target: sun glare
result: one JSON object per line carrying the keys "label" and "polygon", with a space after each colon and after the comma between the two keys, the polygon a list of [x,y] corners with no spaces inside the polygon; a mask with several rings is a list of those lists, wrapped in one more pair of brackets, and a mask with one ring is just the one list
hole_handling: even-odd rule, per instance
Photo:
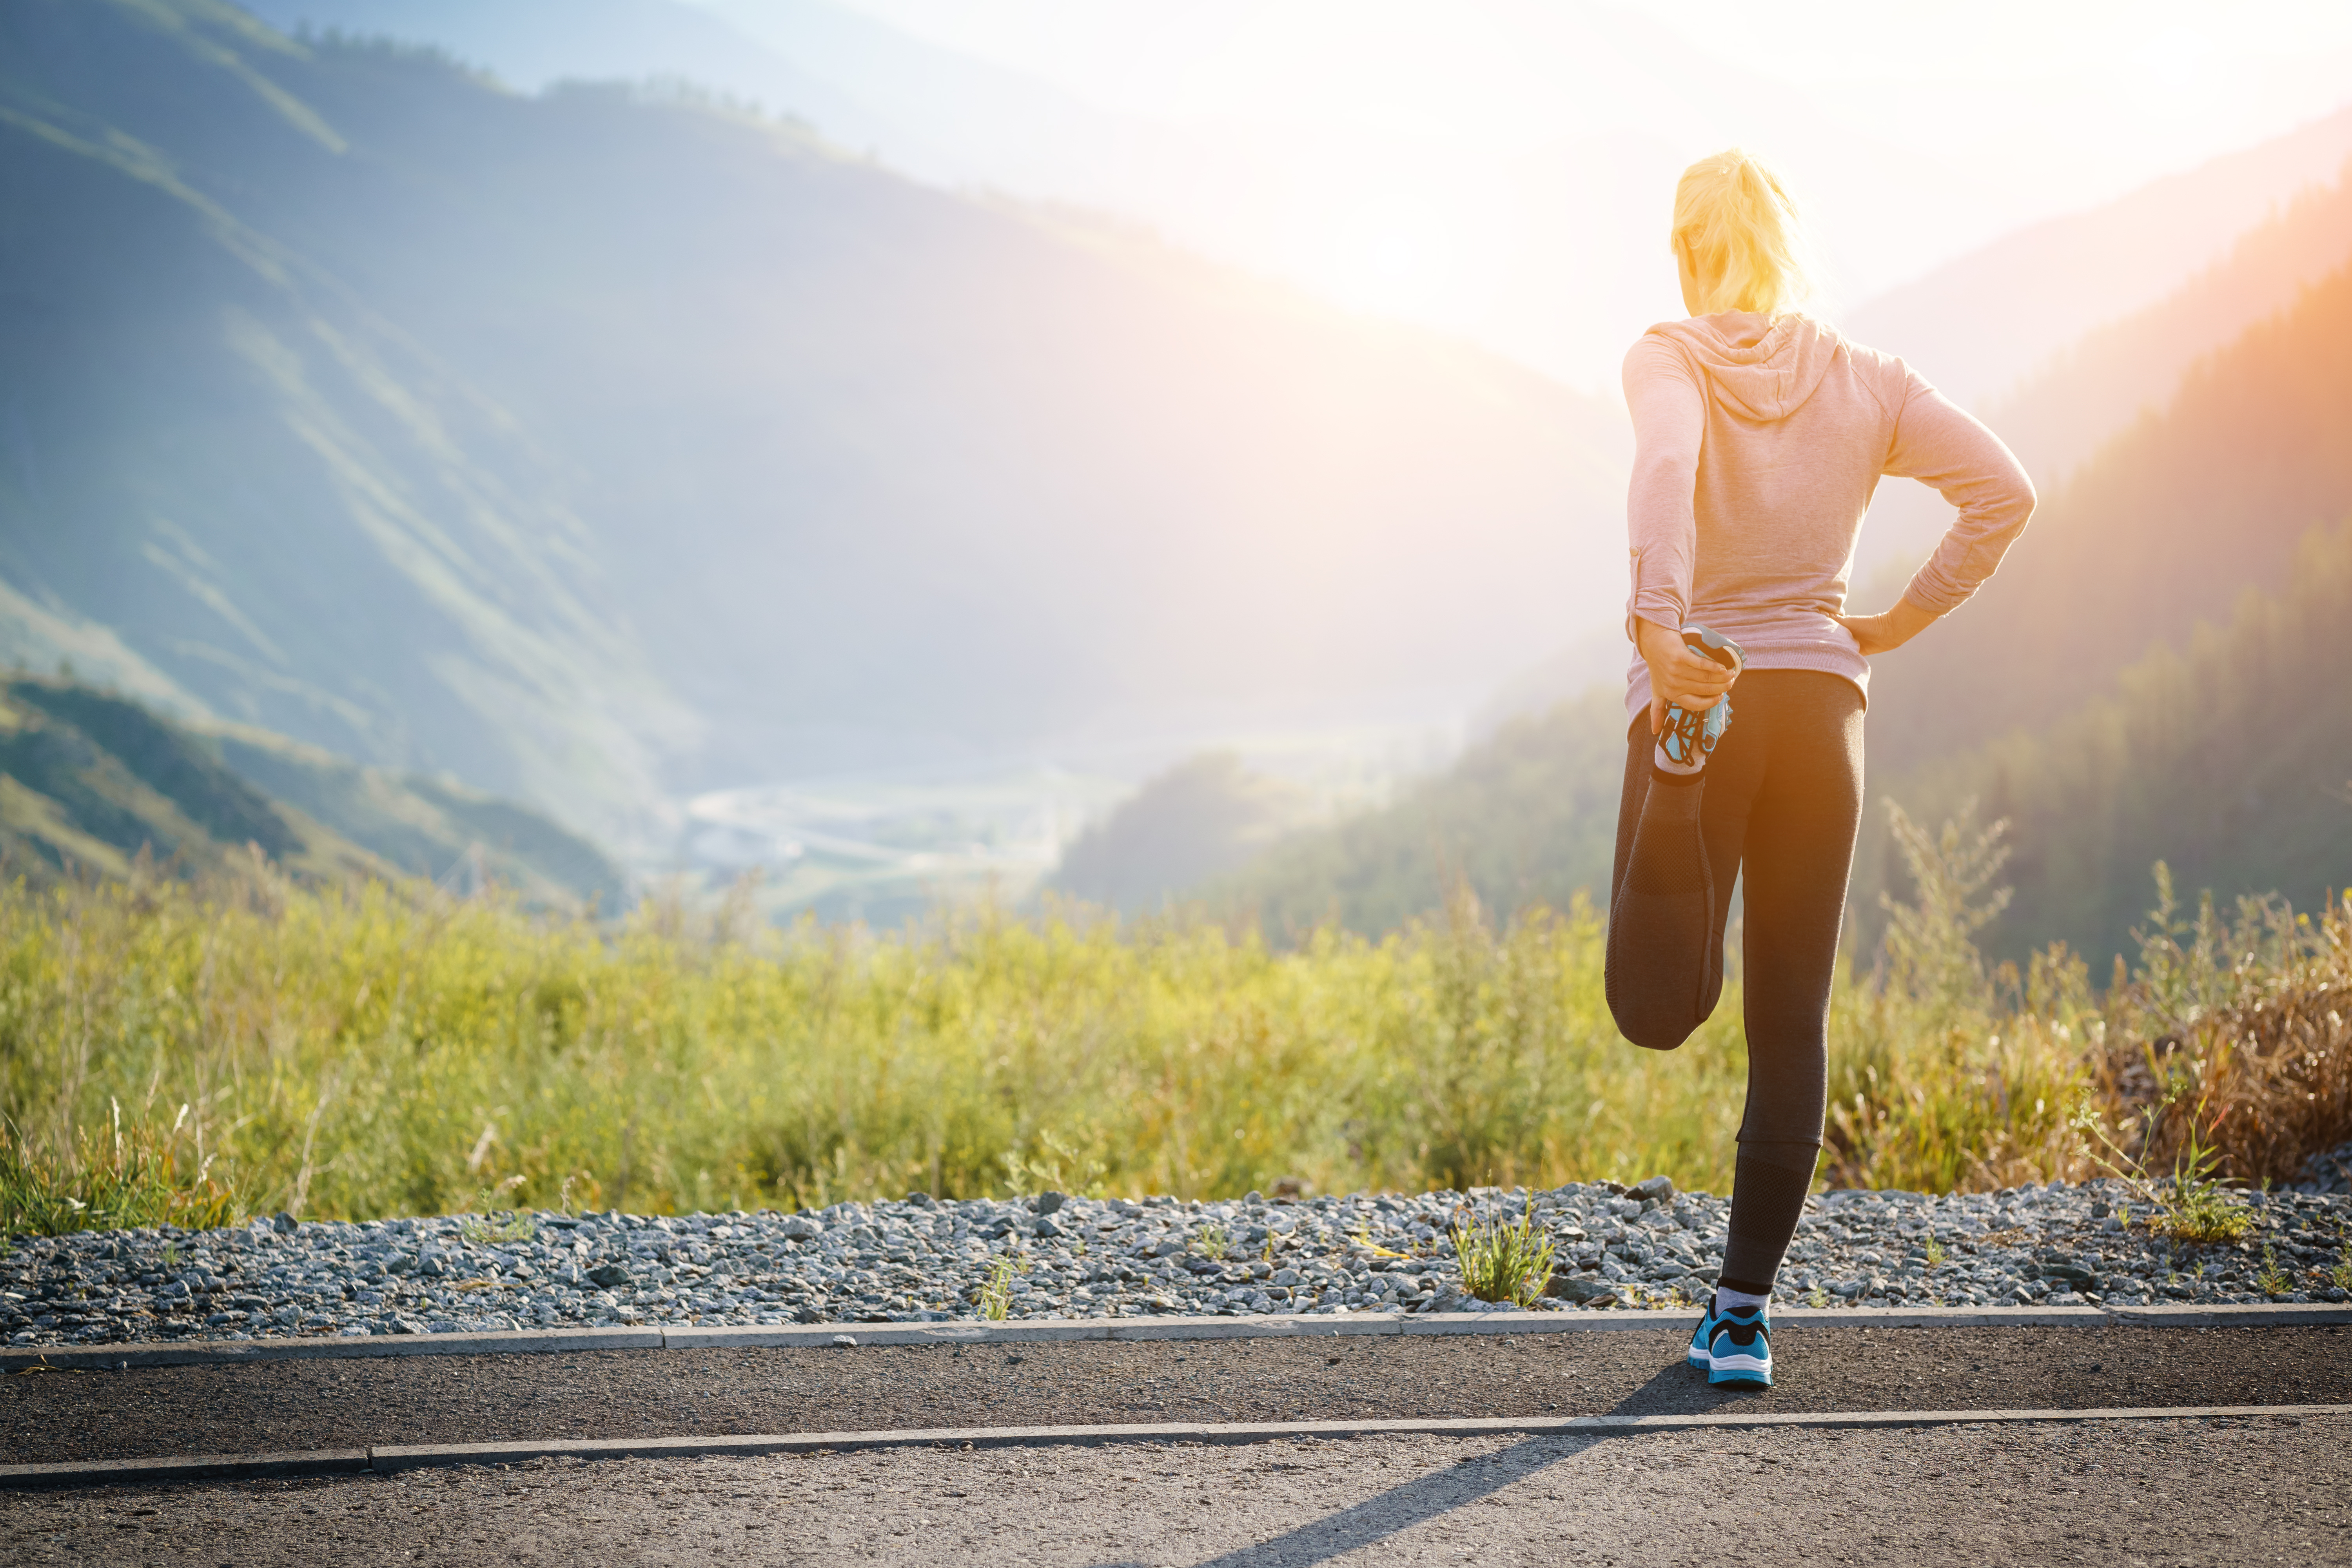
{"label": "sun glare", "polygon": [[1321,270],[1330,294],[1356,309],[1414,317],[1442,310],[1459,292],[1466,268],[1458,246],[1458,231],[1443,212],[1409,197],[1370,202],[1339,220],[1332,229],[1332,244]]}

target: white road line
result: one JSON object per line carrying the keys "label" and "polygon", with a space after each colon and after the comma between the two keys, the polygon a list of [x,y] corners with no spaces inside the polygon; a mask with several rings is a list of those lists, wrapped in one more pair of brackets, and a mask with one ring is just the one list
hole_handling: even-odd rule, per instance
{"label": "white road line", "polygon": [[[924,1344],[1544,1333],[1687,1329],[1696,1310],[1422,1314],[1182,1316],[958,1322],[530,1330],[500,1332],[134,1342],[0,1350],[0,1373],[34,1368],[102,1370],[175,1364],[241,1363],[263,1361],[733,1348],[825,1348],[846,1338],[860,1345]],[[2161,1328],[2339,1326],[2352,1324],[2352,1305],[2283,1304],[2238,1306],[1790,1309],[1773,1313],[1775,1328],[1986,1327],[2100,1327],[2116,1323]]]}
{"label": "white road line", "polygon": [[1406,1436],[1559,1437],[1630,1436],[1710,1429],[1858,1429],[2122,1421],[2352,1417],[2352,1405],[2322,1405],[1751,1414],[985,1427],[588,1440],[511,1440],[460,1444],[375,1446],[367,1449],[253,1456],[214,1456],[0,1466],[0,1489],[363,1473],[389,1474],[415,1468],[516,1463],[553,1457],[581,1459],[737,1458],[887,1448],[931,1447],[944,1450],[1120,1444],[1245,1444],[1300,1437],[1342,1438]]}

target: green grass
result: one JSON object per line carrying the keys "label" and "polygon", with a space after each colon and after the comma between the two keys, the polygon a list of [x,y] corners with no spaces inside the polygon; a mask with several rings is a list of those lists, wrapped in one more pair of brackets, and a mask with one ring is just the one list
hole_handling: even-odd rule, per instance
{"label": "green grass", "polygon": [[1480,1215],[1449,1228],[1465,1289],[1477,1300],[1530,1307],[1541,1298],[1552,1274],[1554,1247],[1549,1237],[1534,1226],[1531,1204],[1515,1221]]}
{"label": "green grass", "polygon": [[1009,1313],[1012,1293],[1011,1287],[1017,1265],[1014,1258],[1009,1254],[1002,1254],[992,1267],[987,1279],[977,1294],[976,1303],[982,1317],[989,1321],[1002,1321]]}
{"label": "green grass", "polygon": [[[231,888],[156,879],[0,893],[0,1230],[207,1223],[249,1212],[352,1217],[471,1210],[483,1236],[509,1234],[521,1210],[580,1206],[657,1212],[807,1205],[922,1191],[940,1195],[1462,1189],[1668,1174],[1679,1187],[1727,1192],[1746,1078],[1737,973],[1713,1019],[1675,1054],[1633,1050],[1617,1036],[1602,999],[1601,924],[1583,904],[1496,925],[1468,900],[1379,942],[1330,929],[1287,951],[1213,923],[1116,924],[1079,913],[960,915],[893,935],[810,924],[777,931],[733,906],[702,918],[657,902],[610,925],[393,889],[305,888],[261,872]],[[2099,996],[2063,950],[1989,973],[1970,943],[2000,864],[1998,834],[1961,821],[1935,835],[1904,826],[1918,889],[1869,975],[1841,977],[1832,998],[1828,1176],[1841,1184],[1942,1191],[2091,1175],[2119,1157],[2200,1233],[2231,1220],[2225,1181],[2271,1179],[2352,1131],[2352,1037],[2336,1000],[2352,973],[2352,904],[2312,921],[2255,900],[2233,921],[2158,902],[2141,967]]]}
{"label": "green grass", "polygon": [[2257,1276],[2257,1287],[2264,1295],[2274,1296],[2284,1294],[2292,1288],[2290,1279],[2279,1265],[2274,1244],[2266,1243],[2263,1248],[2261,1267]]}
{"label": "green grass", "polygon": [[1601,988],[1601,927],[1587,910],[1534,914],[1498,931],[1467,909],[1379,943],[1332,931],[1289,953],[1214,926],[1118,928],[1081,919],[973,916],[897,937],[807,925],[783,932],[652,906],[616,930],[534,916],[497,902],[417,901],[384,889],[354,895],[262,881],[232,895],[161,883],[0,892],[0,1104],[32,1146],[67,1149],[119,1099],[127,1123],[170,1126],[173,1158],[235,1178],[256,1208],[350,1217],[470,1208],[492,1186],[516,1209],[550,1206],[565,1188],[584,1205],[671,1212],[929,1192],[946,1197],[1038,1190],[1229,1195],[1292,1179],[1315,1189],[1458,1187],[1670,1173],[1683,1185],[1723,1187],[1745,1087],[1736,997],[1675,1058],[1627,1049],[1610,1025]]}
{"label": "green grass", "polygon": [[103,1128],[76,1127],[67,1146],[53,1151],[27,1140],[10,1128],[0,1126],[0,1234],[57,1235],[75,1231],[173,1225],[194,1229],[228,1223],[247,1208],[240,1193],[216,1180],[200,1160],[191,1171],[172,1131],[135,1123],[125,1129],[117,1110]]}

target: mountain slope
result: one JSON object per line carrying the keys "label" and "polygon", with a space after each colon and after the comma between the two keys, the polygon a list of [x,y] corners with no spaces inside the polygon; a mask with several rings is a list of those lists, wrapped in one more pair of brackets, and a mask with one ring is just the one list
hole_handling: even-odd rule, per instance
{"label": "mountain slope", "polygon": [[923,41],[853,8],[814,0],[245,0],[246,8],[281,31],[386,38],[443,48],[528,92],[565,81],[679,79],[808,123],[834,145],[860,152],[925,182],[1003,191],[1034,198],[1101,203],[1131,193],[1139,174],[1171,160],[1197,162],[1202,154],[1167,132],[1088,106],[1047,81]]}
{"label": "mountain slope", "polygon": [[[549,462],[499,410],[270,225],[265,195],[305,163],[346,174],[357,160],[348,139],[268,76],[302,55],[225,5],[132,8],[9,3],[0,14],[0,568],[18,604],[75,631],[107,667],[78,666],[198,715],[259,723],[385,764],[447,769],[622,836],[659,792],[646,740],[681,728],[596,578],[580,519],[556,497]],[[44,658],[57,639],[23,614],[0,621],[9,655]]]}
{"label": "mountain slope", "polygon": [[1011,748],[1105,725],[1148,731],[1168,713],[1309,708],[1411,686],[1474,688],[1533,656],[1555,625],[1612,614],[1621,438],[1612,412],[1474,350],[1349,317],[1114,231],[922,189],[774,124],[624,89],[576,88],[525,100],[409,50],[289,40],[209,0],[0,0],[0,576],[32,612],[0,623],[29,659],[66,637],[120,642],[122,683],[396,769],[452,772],[643,852],[673,791]]}
{"label": "mountain slope", "polygon": [[2345,163],[2333,184],[2312,186],[2237,240],[2226,258],[2158,303],[2088,333],[2007,394],[1989,402],[1984,415],[2033,474],[2054,485],[2146,411],[2165,406],[2196,362],[2228,346],[2256,323],[2295,304],[2304,290],[2352,261],[2352,162]]}
{"label": "mountain slope", "polygon": [[396,873],[470,887],[482,879],[496,879],[540,903],[592,902],[607,910],[620,907],[629,896],[629,878],[598,847],[527,806],[466,788],[449,779],[371,769],[263,731],[225,728],[196,732],[200,742],[231,771],[277,802],[351,842]]}
{"label": "mountain slope", "polygon": [[1455,882],[1467,884],[1487,908],[1507,913],[1537,901],[1565,910],[1580,892],[1604,905],[1625,756],[1626,722],[1620,693],[1599,688],[1545,714],[1512,720],[1441,775],[1420,784],[1392,806],[1286,837],[1234,874],[1205,881],[1196,894],[1213,907],[1255,916],[1269,933],[1292,938],[1328,920],[1374,936],[1440,907]]}
{"label": "mountain slope", "polygon": [[2243,590],[2283,587],[2297,542],[2308,530],[2352,512],[2352,268],[2342,269],[2198,367],[2162,414],[2149,413],[2044,500],[2027,533],[1979,595],[1916,643],[1876,662],[1870,721],[1874,764],[1902,770],[2021,726],[2037,726],[2076,706],[2158,642],[2180,646],[2197,620],[2221,616]]}
{"label": "mountain slope", "polygon": [[445,876],[456,869],[495,878],[535,903],[616,902],[626,889],[622,876],[598,850],[534,812],[436,781],[367,770],[254,730],[208,731],[167,721],[130,700],[68,682],[19,677],[0,687],[0,865],[40,881],[59,874],[121,876],[144,852],[191,874],[214,871],[256,850],[298,875],[329,880]]}
{"label": "mountain slope", "polygon": [[[2311,185],[2238,239],[2224,258],[2158,302],[2094,330],[2006,391],[1978,401],[1977,409],[2046,490],[2057,487],[2105,444],[2126,431],[2143,413],[2167,405],[2197,360],[2223,348],[2352,258],[2352,163],[2345,164],[2332,185]],[[1951,521],[1950,510],[1941,498],[1913,480],[1883,480],[1858,553],[1864,572],[1924,556]]]}
{"label": "mountain slope", "polygon": [[1954,400],[1974,409],[1990,405],[2040,366],[2095,330],[2169,296],[2192,277],[2223,259],[2235,241],[2308,187],[2335,181],[2352,154],[2352,107],[2281,137],[2156,182],[2110,204],[2030,226],[1863,304],[1840,323],[1856,339],[1904,357]]}
{"label": "mountain slope", "polygon": [[1234,752],[1199,753],[1150,780],[1104,820],[1089,827],[1068,846],[1044,889],[1131,915],[1153,913],[1193,884],[1237,868],[1286,830],[1312,815],[1313,797],[1295,784],[1250,771]]}

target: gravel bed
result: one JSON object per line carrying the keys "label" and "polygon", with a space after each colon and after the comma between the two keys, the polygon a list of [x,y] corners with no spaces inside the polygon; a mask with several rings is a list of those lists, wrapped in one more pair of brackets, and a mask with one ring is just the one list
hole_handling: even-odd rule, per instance
{"label": "gravel bed", "polygon": [[[1701,1300],[1720,1254],[1728,1202],[1654,1178],[1635,1186],[1577,1183],[1557,1189],[1190,1203],[1169,1199],[907,1200],[806,1211],[652,1217],[604,1213],[298,1223],[286,1215],[205,1232],[147,1229],[12,1239],[0,1263],[0,1333],[16,1345],[188,1338],[436,1332],[592,1325],[931,1321],[982,1316],[982,1292],[1010,1264],[1005,1317],[1503,1310],[1466,1296],[1446,1233],[1453,1223],[1531,1213],[1557,1249],[1545,1306],[1564,1310],[1667,1306]],[[2236,1194],[2253,1222],[2246,1240],[2195,1247],[2156,1237],[2118,1184],[2095,1183],[1937,1198],[1895,1192],[1832,1191],[1810,1204],[1780,1282],[1787,1304],[1931,1305],[2344,1301],[2352,1280],[2352,1196],[2317,1192]]]}

